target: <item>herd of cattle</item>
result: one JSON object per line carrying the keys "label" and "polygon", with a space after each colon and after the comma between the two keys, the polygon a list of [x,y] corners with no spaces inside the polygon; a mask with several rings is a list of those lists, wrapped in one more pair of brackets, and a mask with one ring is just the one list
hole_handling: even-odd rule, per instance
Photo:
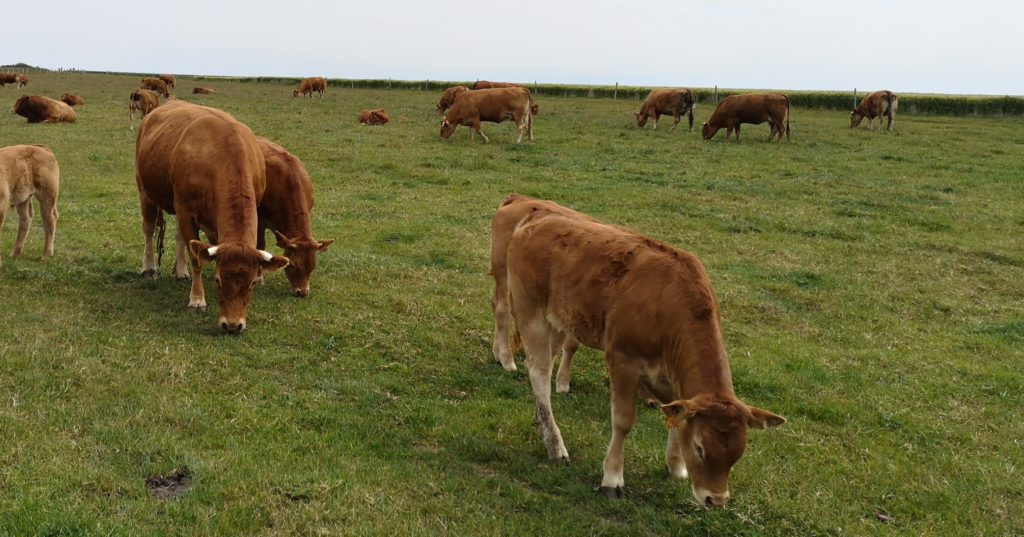
{"label": "herd of cattle", "polygon": [[[567,461],[569,457],[551,409],[551,376],[556,352],[564,353],[556,380],[556,391],[568,392],[572,357],[580,344],[604,351],[611,379],[613,433],[603,466],[602,492],[613,499],[623,496],[623,445],[636,417],[635,400],[640,389],[660,403],[669,429],[665,462],[672,478],[690,478],[693,495],[702,506],[719,507],[727,502],[729,471],[744,453],[748,431],[781,425],[785,418],[742,402],[733,391],[716,296],[700,259],[687,252],[548,201],[512,194],[501,203],[491,223],[491,275],[495,278],[493,355],[507,371],[517,369],[509,342],[510,326],[524,349],[536,406],[536,424],[551,459]],[[306,297],[319,252],[324,252],[333,241],[314,239],[310,218],[313,202],[312,182],[302,162],[278,144],[255,135],[250,128],[222,110],[172,99],[160,104],[175,86],[175,77],[146,78],[130,97],[130,114],[137,110],[143,115],[136,138],[135,171],[144,240],[142,276],[156,278],[168,214],[177,216],[175,273],[178,279],[192,278],[188,307],[206,308],[201,269],[213,261],[219,306],[217,325],[227,333],[243,332],[253,291],[265,273],[284,269],[295,296]],[[18,234],[12,256],[21,254],[32,217],[31,197],[39,200],[45,232],[44,258],[53,254],[60,169],[52,151],[45,146],[19,145],[0,149],[0,231],[8,208],[18,209]],[[514,120],[520,142],[525,132],[533,141],[532,124],[539,110],[527,88],[518,85],[480,82],[472,88],[459,86],[445,90],[436,109],[443,119],[440,137],[448,138],[460,124],[485,138],[479,123]],[[711,139],[720,128],[739,138],[740,124],[770,123],[772,137],[789,136],[790,99],[779,93],[729,96],[720,102],[702,128],[703,139]],[[671,114],[674,129],[685,115],[692,131],[695,96],[689,89],[653,90],[635,116],[639,128]],[[14,108],[31,122],[75,121],[73,104],[83,104],[81,99],[67,93],[59,100],[23,95]],[[898,100],[890,91],[869,94],[851,114],[851,127],[865,119],[886,118],[891,131]],[[325,78],[304,79],[293,95],[325,95]],[[389,115],[382,109],[363,112],[367,124],[387,124]],[[265,230],[271,229],[283,256],[265,251]],[[194,93],[213,93],[210,89],[196,88]],[[210,242],[200,241],[200,229]]]}

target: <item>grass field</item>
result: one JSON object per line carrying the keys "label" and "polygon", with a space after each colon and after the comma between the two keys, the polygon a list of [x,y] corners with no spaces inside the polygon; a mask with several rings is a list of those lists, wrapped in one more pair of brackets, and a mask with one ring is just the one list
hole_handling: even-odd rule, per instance
{"label": "grass field", "polygon": [[[127,98],[138,78],[76,74],[32,75],[30,94],[78,93],[87,101],[74,125],[29,125],[13,114],[0,114],[0,146],[41,142],[53,148],[63,171],[56,255],[42,262],[38,215],[23,257],[10,259],[17,219],[7,218],[0,255],[0,535],[582,535],[1011,535],[1024,533],[1024,394],[1024,203],[1024,119],[898,115],[896,133],[849,129],[846,113],[793,109],[792,143],[767,143],[768,126],[746,126],[742,141],[700,141],[698,132],[636,129],[634,100],[541,98],[535,144],[512,145],[512,126],[484,124],[492,143],[470,142],[464,128],[442,143],[434,107],[440,92],[331,89],[325,100],[292,99],[290,85],[179,81],[179,96],[223,109],[302,158],[316,183],[315,237],[335,240],[313,277],[310,299],[291,297],[284,274],[273,274],[256,292],[246,333],[237,338],[218,334],[212,271],[205,271],[211,307],[202,313],[187,309],[188,285],[171,277],[172,251],[165,255],[158,281],[139,278],[143,244],[133,168],[134,133],[128,129]],[[663,464],[665,428],[657,411],[643,409],[626,447],[626,499],[614,503],[595,492],[610,431],[607,378],[600,353],[580,351],[570,395],[556,397],[553,406],[573,462],[568,466],[551,465],[532,423],[533,401],[525,373],[505,374],[490,354],[489,220],[510,191],[547,198],[692,251],[704,261],[718,294],[736,390],[742,399],[788,417],[784,427],[752,433],[746,456],[733,470],[728,508],[709,512],[693,504],[688,483],[670,481]],[[191,488],[177,500],[154,499],[146,478],[187,472]],[[358,110],[386,107],[394,122],[378,129],[358,126]],[[214,86],[218,95],[192,98],[192,85]],[[0,101],[12,104],[21,91],[0,87]],[[698,127],[711,110],[698,106]]]}

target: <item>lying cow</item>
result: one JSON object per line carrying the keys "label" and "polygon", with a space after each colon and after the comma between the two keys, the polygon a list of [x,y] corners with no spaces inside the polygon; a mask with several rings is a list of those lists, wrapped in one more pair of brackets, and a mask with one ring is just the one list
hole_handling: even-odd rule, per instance
{"label": "lying cow", "polygon": [[444,92],[437,106],[437,113],[442,116],[452,105],[457,97],[463,93],[471,90],[465,86],[460,85],[458,86],[450,87]]}
{"label": "lying cow", "polygon": [[688,89],[656,89],[651,92],[642,104],[640,111],[635,114],[638,127],[645,127],[649,117],[653,119],[653,129],[657,128],[658,121],[661,115],[672,115],[674,120],[671,130],[675,129],[684,114],[688,116],[690,130],[693,130],[693,116],[696,98],[693,92]]}
{"label": "lying cow", "polygon": [[51,123],[60,122],[75,123],[77,115],[73,108],[66,103],[43,96],[21,96],[14,105],[14,112],[27,119],[28,123]]}
{"label": "lying cow", "polygon": [[206,87],[194,87],[192,93],[195,95],[209,95],[217,93],[214,89]]}
{"label": "lying cow", "polygon": [[744,123],[753,124],[759,124],[769,122],[771,129],[769,140],[777,134],[780,143],[784,132],[788,141],[790,134],[789,118],[790,114],[790,103],[788,97],[782,94],[750,94],[734,95],[724,98],[717,106],[708,121],[703,124],[702,136],[705,141],[714,137],[718,130],[726,127],[726,139],[735,131],[738,142],[740,133],[740,125]]}
{"label": "lying cow", "polygon": [[[154,230],[163,224],[163,212],[175,214],[178,222],[176,277],[188,277],[182,253],[188,251],[193,278],[188,307],[206,308],[206,300],[201,271],[204,264],[215,261],[220,310],[217,324],[226,332],[239,334],[246,326],[246,315],[253,289],[264,271],[280,270],[288,264],[288,259],[256,248],[258,228],[257,208],[266,190],[265,162],[257,141],[251,130],[223,111],[179,101],[171,101],[151,112],[142,122],[136,142],[136,178],[140,201],[145,246],[142,275],[156,277],[157,265],[154,253]],[[199,242],[199,230],[204,232],[212,243]]]}
{"label": "lying cow", "polygon": [[469,91],[458,96],[442,122],[440,134],[441,138],[448,139],[460,125],[467,125],[484,138],[485,142],[489,142],[489,138],[483,133],[479,124],[483,121],[498,123],[511,119],[515,121],[518,133],[516,144],[521,143],[524,131],[528,133],[529,141],[534,141],[532,128],[534,104],[528,89],[520,87],[512,87]]}
{"label": "lying cow", "polygon": [[48,147],[39,145],[16,145],[0,149],[0,233],[9,208],[16,208],[19,218],[18,234],[10,257],[16,257],[21,254],[31,225],[33,213],[31,202],[33,196],[38,200],[44,228],[44,245],[42,258],[52,257],[58,214],[56,204],[59,193],[59,167],[55,156]]}
{"label": "lying cow", "polygon": [[160,105],[159,95],[152,91],[146,90],[135,90],[130,96],[129,101],[130,123],[130,128],[134,129],[134,114],[136,110],[140,111],[142,120],[149,113]]}
{"label": "lying cow", "polygon": [[855,128],[859,126],[863,119],[867,117],[869,124],[869,131],[874,129],[873,122],[876,117],[882,122],[882,118],[888,118],[888,123],[887,130],[892,131],[894,128],[894,122],[895,116],[898,106],[898,96],[890,91],[886,90],[880,90],[867,95],[851,113],[851,128]]}
{"label": "lying cow", "polygon": [[165,74],[161,74],[157,76],[160,80],[164,82],[168,89],[172,89],[176,87],[176,77],[173,75]]}
{"label": "lying cow", "polygon": [[327,84],[326,78],[320,77],[310,77],[302,80],[299,85],[298,88],[293,91],[293,97],[296,97],[300,95],[307,95],[312,99],[313,93],[319,93],[320,97],[323,98],[326,90]]}
{"label": "lying cow", "polygon": [[166,98],[170,96],[167,85],[163,80],[156,78],[148,77],[142,79],[140,89],[149,90],[159,94]]}
{"label": "lying cow", "polygon": [[611,381],[613,436],[605,458],[601,489],[610,499],[623,496],[623,444],[636,419],[635,393],[642,383],[661,401],[669,430],[665,461],[672,478],[690,477],[693,495],[702,506],[720,507],[727,501],[729,472],[745,451],[748,429],[778,426],[786,420],[768,411],[744,404],[734,394],[715,294],[701,262],[691,254],[655,240],[610,226],[539,209],[524,219],[513,234],[507,250],[507,274],[513,316],[521,334],[527,356],[526,363],[536,403],[535,419],[551,459],[568,461],[568,454],[551,409],[550,380],[554,350],[570,337],[590,347],[604,351]]}
{"label": "lying cow", "polygon": [[19,75],[15,73],[0,73],[0,87],[4,87],[6,84],[17,84]]}
{"label": "lying cow", "polygon": [[71,106],[84,105],[84,100],[80,97],[76,95],[68,93],[63,93],[59,100]]}
{"label": "lying cow", "polygon": [[492,82],[484,80],[478,80],[473,84],[472,88],[473,90],[488,89],[500,88],[521,87],[526,87],[520,84],[500,82]]}
{"label": "lying cow", "polygon": [[360,124],[374,126],[384,125],[390,122],[390,118],[384,109],[378,109],[374,110],[366,110],[359,113],[358,120]]}

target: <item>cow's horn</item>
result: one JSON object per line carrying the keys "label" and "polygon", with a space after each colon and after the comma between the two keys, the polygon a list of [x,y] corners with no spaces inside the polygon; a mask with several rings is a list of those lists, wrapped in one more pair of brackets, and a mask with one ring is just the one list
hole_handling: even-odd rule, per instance
{"label": "cow's horn", "polygon": [[274,256],[270,253],[266,251],[262,250],[259,250],[259,252],[265,262],[268,262],[272,260]]}
{"label": "cow's horn", "polygon": [[212,247],[208,248],[207,252],[210,257],[215,257],[217,253],[219,247],[217,246],[210,246]]}

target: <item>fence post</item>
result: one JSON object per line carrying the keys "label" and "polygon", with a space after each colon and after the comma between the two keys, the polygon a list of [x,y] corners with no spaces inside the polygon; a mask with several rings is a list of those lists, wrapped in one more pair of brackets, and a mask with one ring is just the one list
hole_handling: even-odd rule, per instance
{"label": "fence post", "polygon": [[856,109],[857,105],[857,90],[858,89],[854,88],[853,97],[853,108]]}
{"label": "fence post", "polygon": [[617,99],[618,86],[618,82],[615,83],[615,88],[613,96],[613,99]]}
{"label": "fence post", "polygon": [[715,85],[714,90],[714,100],[717,105],[718,102],[718,90],[717,85]]}

